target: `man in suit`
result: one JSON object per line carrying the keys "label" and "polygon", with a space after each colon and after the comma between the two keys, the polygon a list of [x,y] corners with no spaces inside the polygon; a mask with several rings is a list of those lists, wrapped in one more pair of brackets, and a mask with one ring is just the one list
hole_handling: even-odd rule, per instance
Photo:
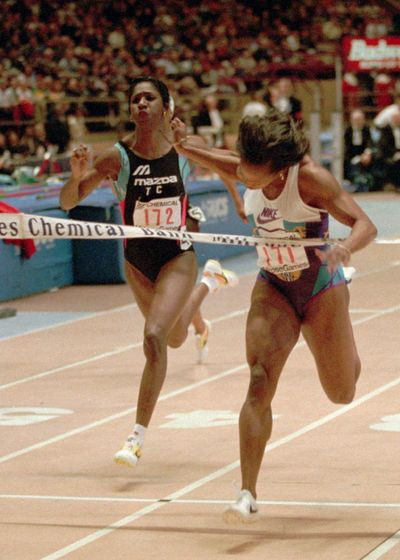
{"label": "man in suit", "polygon": [[192,117],[191,122],[194,134],[198,134],[204,137],[207,142],[212,146],[217,147],[222,147],[224,144],[224,134],[223,136],[224,122],[220,113],[217,99],[214,95],[210,94],[205,97],[197,114]]}
{"label": "man in suit", "polygon": [[380,163],[384,166],[385,174],[385,190],[395,190],[400,193],[400,108],[390,116],[390,124],[382,128],[380,137],[378,143],[378,155]]}
{"label": "man in suit", "polygon": [[356,186],[356,190],[361,191],[366,191],[373,190],[375,186],[373,144],[370,129],[366,122],[365,115],[361,109],[355,109],[351,112],[349,126],[346,128],[344,136],[344,178],[348,180]]}

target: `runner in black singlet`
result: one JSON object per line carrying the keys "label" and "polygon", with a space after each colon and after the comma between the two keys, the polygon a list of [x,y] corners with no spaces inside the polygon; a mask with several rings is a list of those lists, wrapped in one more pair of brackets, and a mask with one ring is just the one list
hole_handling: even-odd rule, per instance
{"label": "runner in black singlet", "polygon": [[[184,182],[189,173],[189,166],[186,157],[178,155],[172,145],[170,92],[162,81],[144,77],[133,80],[129,98],[131,118],[135,125],[135,133],[102,154],[95,160],[93,168],[89,169],[88,149],[84,145],[74,150],[71,160],[71,176],[62,189],[60,197],[61,206],[65,209],[73,208],[106,178],[113,178],[117,195],[123,207],[124,218],[127,224],[177,230],[183,229],[186,223],[187,201]],[[129,239],[125,246],[126,276],[141,311],[145,318],[144,335],[144,351],[146,360],[139,391],[135,426],[120,451],[115,456],[116,462],[130,466],[135,465],[141,454],[145,433],[159,396],[166,375],[167,359],[167,346],[178,347],[185,341],[191,320],[206,296],[220,287],[237,284],[237,276],[223,269],[218,261],[210,260],[205,265],[201,282],[195,286],[197,275],[197,260],[191,244],[167,240],[141,239]]]}

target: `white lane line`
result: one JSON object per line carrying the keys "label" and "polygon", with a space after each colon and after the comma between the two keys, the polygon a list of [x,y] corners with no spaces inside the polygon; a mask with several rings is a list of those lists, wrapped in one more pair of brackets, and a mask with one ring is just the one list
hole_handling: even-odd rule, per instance
{"label": "white lane line", "polygon": [[385,554],[400,543],[400,530],[399,530],[370,553],[362,558],[361,560],[379,560]]}
{"label": "white lane line", "polygon": [[106,315],[113,313],[127,310],[132,308],[136,308],[137,304],[134,303],[98,312],[89,312],[83,316],[70,319],[54,324],[46,326],[35,328],[29,331],[0,338],[0,343],[6,341],[20,337],[25,336],[52,329],[62,327],[82,321],[89,319],[97,318]]}
{"label": "white lane line", "polygon": [[[136,411],[136,406],[124,410],[102,419],[71,430],[30,446],[0,457],[0,464],[35,450],[43,448],[49,445],[66,439],[73,436],[108,423],[115,420],[131,414]],[[158,402],[167,400],[179,395],[215,381],[231,375],[247,367],[247,363],[242,365],[232,368],[210,377],[197,382],[175,390],[160,396]]]}
{"label": "white lane line", "polygon": [[[134,349],[143,347],[143,342],[141,341],[118,348],[101,354],[97,354],[91,357],[58,367],[11,382],[1,385],[0,386],[0,391],[6,389],[28,382],[52,375],[75,367],[79,367],[83,365],[128,351]],[[210,321],[213,324],[234,318],[244,315],[248,312],[248,308],[247,308],[224,315]]]}
{"label": "white lane line", "polygon": [[[78,502],[133,503],[153,503],[165,500],[158,498],[132,498],[110,497],[61,496],[55,495],[34,495],[12,494],[0,494],[0,499],[9,500],[57,501]],[[257,504],[272,506],[307,507],[344,508],[396,509],[400,509],[400,503],[351,502],[333,502],[311,501],[296,501],[274,500],[257,500]],[[233,500],[201,499],[176,499],[169,502],[175,504],[204,505],[210,505],[214,504],[219,505],[230,504]]]}
{"label": "white lane line", "polygon": [[392,269],[393,268],[400,266],[400,260],[395,260],[397,261],[393,261],[389,264],[384,266],[371,269],[365,272],[362,272],[358,273],[357,270],[353,278],[356,279],[362,278],[372,275],[370,274],[375,274],[383,272],[385,272]]}
{"label": "white lane line", "polygon": [[[64,322],[53,325],[50,325],[46,327],[42,327],[23,333],[6,337],[0,339],[0,343],[7,340],[40,332],[51,329],[60,327],[81,321],[94,318],[111,313],[127,310],[131,308],[136,308],[137,304],[134,303],[103,311],[90,313],[86,316],[68,320]],[[371,275],[376,274],[390,270],[395,267],[400,266],[400,260],[391,263],[383,267],[372,269],[366,272],[356,273],[353,280],[366,277]],[[254,276],[256,279],[257,270],[256,271],[240,275],[241,277]]]}
{"label": "white lane line", "polygon": [[[49,445],[82,433],[128,415],[136,411],[136,406],[135,406],[102,419],[58,435],[33,445],[0,457],[0,464],[35,450],[40,449]],[[159,401],[164,401],[209,383],[231,375],[239,371],[248,367],[247,362],[198,382],[194,383],[160,396]],[[353,325],[358,325],[386,314],[400,310],[400,305],[398,305],[376,313],[370,316],[354,321]],[[305,341],[301,341],[296,344],[294,350],[305,345]],[[359,399],[346,406],[352,409]],[[340,414],[340,410],[333,413],[332,418],[334,418],[336,414]],[[399,382],[400,378],[393,382],[395,387]],[[387,385],[383,385],[385,391]]]}
{"label": "white lane line", "polygon": [[36,374],[11,382],[1,385],[0,386],[0,390],[2,390],[17,386],[25,383],[39,379],[77,367],[110,357],[143,346],[143,342],[139,342],[122,347],[84,359],[61,366]]}
{"label": "white lane line", "polygon": [[[114,523],[90,534],[61,549],[42,558],[41,560],[56,560],[65,556],[113,532],[117,529],[124,527],[142,517],[159,509],[172,501],[176,500],[189,493],[223,476],[240,467],[240,461],[237,460],[232,463],[190,484],[152,504],[145,507],[132,514],[118,520]],[[265,454],[300,437],[328,423],[339,416],[343,415],[378,395],[400,384],[400,376],[399,378],[382,386],[358,399],[349,405],[344,406],[335,412],[327,415],[280,439],[267,446]]]}
{"label": "white lane line", "polygon": [[[32,381],[57,373],[59,373],[72,368],[77,367],[128,351],[137,348],[142,347],[143,342],[138,342],[104,353],[100,354],[62,366],[55,368],[14,381],[6,384],[0,385],[0,391],[6,389],[28,382]],[[386,309],[378,310],[370,310],[371,315],[357,320],[352,323],[355,326],[387,314],[400,310],[400,304]],[[215,324],[227,320],[239,317],[248,313],[248,308],[246,308],[241,310],[235,311],[211,320],[211,324]],[[353,313],[367,313],[369,310],[349,310]]]}

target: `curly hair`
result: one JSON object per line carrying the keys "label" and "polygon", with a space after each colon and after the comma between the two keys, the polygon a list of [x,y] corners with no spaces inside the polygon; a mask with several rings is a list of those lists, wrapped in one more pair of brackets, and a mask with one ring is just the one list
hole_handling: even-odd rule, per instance
{"label": "curly hair", "polygon": [[249,116],[244,118],[239,125],[239,134],[237,144],[237,149],[241,158],[247,162],[254,165],[271,163],[274,170],[278,171],[283,168],[300,162],[309,149],[309,142],[305,134],[302,124],[294,121],[290,116],[272,108],[263,116]]}
{"label": "curly hair", "polygon": [[163,107],[169,106],[170,100],[170,94],[167,86],[162,81],[155,78],[145,76],[141,76],[135,78],[130,81],[128,100],[130,100],[135,88],[139,83],[146,82],[150,83],[159,93],[162,99]]}

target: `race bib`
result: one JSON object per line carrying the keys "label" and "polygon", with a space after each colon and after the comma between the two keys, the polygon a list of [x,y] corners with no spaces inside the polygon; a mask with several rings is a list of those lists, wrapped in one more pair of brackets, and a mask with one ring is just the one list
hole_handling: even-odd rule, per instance
{"label": "race bib", "polygon": [[179,197],[172,197],[168,198],[154,199],[146,202],[136,201],[136,202],[133,214],[133,222],[135,226],[177,230],[181,225],[181,202]]}
{"label": "race bib", "polygon": [[257,246],[258,260],[258,266],[280,277],[286,281],[292,281],[298,279],[302,270],[309,267],[309,261],[304,247],[284,246],[279,246],[275,245],[269,246]]}

